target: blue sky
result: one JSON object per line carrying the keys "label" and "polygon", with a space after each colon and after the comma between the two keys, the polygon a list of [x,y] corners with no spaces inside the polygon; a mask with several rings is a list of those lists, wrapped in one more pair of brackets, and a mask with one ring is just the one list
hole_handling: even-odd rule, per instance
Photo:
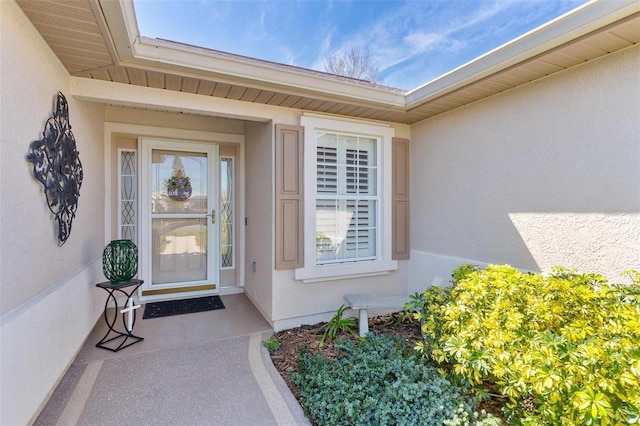
{"label": "blue sky", "polygon": [[223,1],[219,0],[134,0],[141,35],[149,37],[162,38],[280,63],[324,71],[324,62],[327,55],[341,52],[353,45],[368,50],[379,67],[378,83],[404,89],[413,89],[583,4],[587,0],[476,0],[472,1],[454,0],[394,1],[376,0],[250,0]]}

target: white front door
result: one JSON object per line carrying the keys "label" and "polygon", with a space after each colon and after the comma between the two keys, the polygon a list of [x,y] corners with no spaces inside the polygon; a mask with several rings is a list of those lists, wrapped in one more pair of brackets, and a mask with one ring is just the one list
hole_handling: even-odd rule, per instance
{"label": "white front door", "polygon": [[142,290],[142,300],[152,300],[188,297],[219,293],[219,235],[216,214],[218,210],[218,145],[210,143],[186,142],[142,138],[141,143],[141,202],[139,268],[140,278],[145,281]]}

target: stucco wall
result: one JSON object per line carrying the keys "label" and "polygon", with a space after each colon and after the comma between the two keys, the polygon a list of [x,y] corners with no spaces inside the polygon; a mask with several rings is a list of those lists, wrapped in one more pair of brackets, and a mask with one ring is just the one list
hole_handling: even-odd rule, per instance
{"label": "stucco wall", "polygon": [[274,203],[272,179],[273,161],[273,127],[271,123],[247,123],[245,138],[245,199],[246,207],[245,214],[246,218],[245,233],[245,293],[268,320],[272,319],[273,307],[272,279],[273,259],[273,243],[274,235],[272,223],[273,219]]}
{"label": "stucco wall", "polygon": [[[103,106],[79,101],[71,97],[68,74],[14,1],[1,1],[0,6],[2,21],[0,28],[1,73],[0,86],[0,311],[0,369],[0,424],[25,424],[34,415],[83,342],[99,315],[104,298],[93,286],[102,277],[100,258],[104,242],[103,129]],[[51,116],[57,91],[64,93],[69,105],[70,122],[84,170],[84,175],[79,202],[70,237],[62,247],[58,246],[56,226],[46,203],[41,184],[33,178],[30,164],[25,159],[30,143],[41,138],[45,122]]]}
{"label": "stucco wall", "polygon": [[640,95],[640,47],[633,47],[422,122],[412,126],[412,267],[410,286],[419,290],[436,277],[448,282],[451,268],[461,261],[504,263],[530,270],[547,270],[556,264],[588,272],[599,272],[614,280],[619,280],[619,272],[629,268],[640,268]]}

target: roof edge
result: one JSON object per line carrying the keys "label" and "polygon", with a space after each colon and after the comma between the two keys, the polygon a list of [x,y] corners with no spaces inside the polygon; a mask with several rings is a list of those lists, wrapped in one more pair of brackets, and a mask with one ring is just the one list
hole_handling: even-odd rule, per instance
{"label": "roof edge", "polygon": [[306,94],[314,96],[329,96],[334,99],[400,110],[405,109],[405,95],[406,91],[373,83],[329,75],[320,75],[315,71],[269,62],[176,42],[140,36],[132,0],[97,0],[100,5],[117,53],[118,64],[125,66],[139,66],[165,71],[178,71],[184,75],[190,74],[200,78],[222,78],[257,83],[269,90],[283,89],[298,94]]}
{"label": "roof edge", "polygon": [[179,69],[183,71],[195,71],[200,76],[216,76],[249,82],[257,82],[268,90],[286,89],[296,93],[304,92],[315,96],[322,95],[344,100],[355,101],[395,108],[404,108],[405,92],[369,83],[364,84],[327,75],[319,75],[312,70],[305,70],[295,67],[252,60],[248,58],[244,59],[238,56],[168,41],[143,37],[138,37],[132,47],[133,59],[127,62],[161,68]]}
{"label": "roof edge", "polygon": [[170,41],[141,37],[137,23],[133,0],[91,0],[99,3],[117,54],[119,65],[139,67],[200,78],[219,79],[241,82],[269,90],[281,90],[296,95],[311,96],[404,112],[507,69],[640,12],[640,2],[633,0],[610,1],[602,0],[593,0],[469,62],[415,89],[408,91],[356,80],[346,80],[337,76],[327,75],[314,71]]}
{"label": "roof edge", "polygon": [[548,51],[634,14],[640,11],[640,2],[633,0],[615,1],[593,0],[541,26],[536,28],[513,40],[496,48],[485,54],[407,93],[406,98],[407,108],[412,108],[482,79]]}

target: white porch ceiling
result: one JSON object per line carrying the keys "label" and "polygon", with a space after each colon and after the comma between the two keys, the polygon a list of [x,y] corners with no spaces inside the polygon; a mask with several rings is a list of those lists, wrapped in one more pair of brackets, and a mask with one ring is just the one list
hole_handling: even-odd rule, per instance
{"label": "white porch ceiling", "polygon": [[133,10],[129,0],[122,2],[91,0],[16,0],[20,6],[72,76],[235,100],[366,119],[411,124],[634,45],[640,43],[640,1],[589,3],[577,13],[554,22],[412,91],[407,91],[330,74],[273,63],[179,43],[136,36],[132,41],[127,31],[127,10]]}

